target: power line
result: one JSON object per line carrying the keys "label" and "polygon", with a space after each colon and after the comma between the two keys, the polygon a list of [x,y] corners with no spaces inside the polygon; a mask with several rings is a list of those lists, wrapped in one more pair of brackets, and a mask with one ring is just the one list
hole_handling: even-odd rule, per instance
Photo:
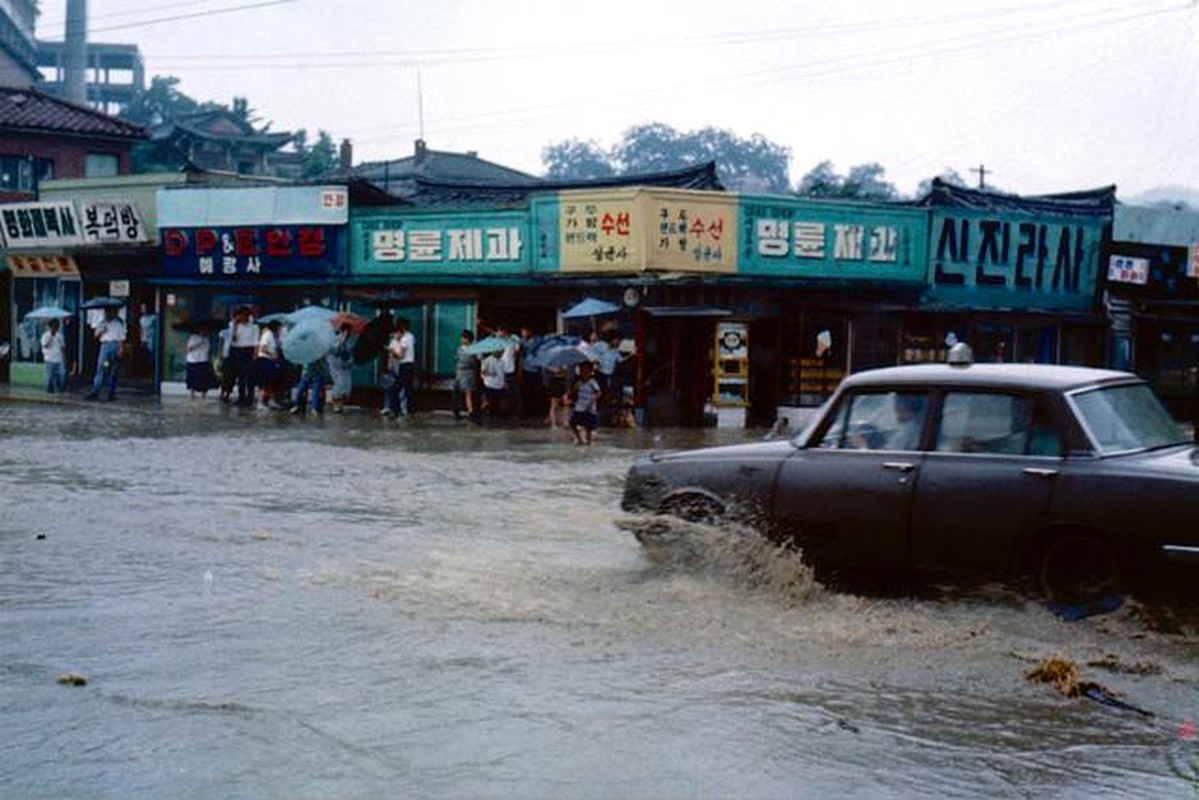
{"label": "power line", "polygon": [[104,32],[144,27],[183,20],[215,16],[242,11],[293,3],[297,0],[263,0],[262,2],[250,3],[223,8],[219,8],[161,17],[109,26],[94,28],[89,27],[88,35]]}

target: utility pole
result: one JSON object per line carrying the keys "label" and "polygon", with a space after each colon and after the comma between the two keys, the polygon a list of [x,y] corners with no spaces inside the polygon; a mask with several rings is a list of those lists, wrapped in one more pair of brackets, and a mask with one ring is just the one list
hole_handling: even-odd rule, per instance
{"label": "utility pole", "polygon": [[981,164],[976,168],[974,168],[969,171],[976,172],[979,176],[979,190],[985,190],[985,176],[988,171],[985,167],[986,166]]}

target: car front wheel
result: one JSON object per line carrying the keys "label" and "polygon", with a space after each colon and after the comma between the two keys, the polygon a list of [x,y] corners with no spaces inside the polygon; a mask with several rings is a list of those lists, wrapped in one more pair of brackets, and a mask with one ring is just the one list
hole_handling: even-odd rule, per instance
{"label": "car front wheel", "polygon": [[710,524],[717,522],[723,514],[724,510],[721,504],[713,498],[700,494],[684,494],[669,498],[663,502],[659,510],[663,514],[674,516],[688,522]]}
{"label": "car front wheel", "polygon": [[1108,545],[1096,537],[1083,534],[1070,534],[1054,537],[1044,548],[1039,562],[1038,581],[1041,589],[1050,600],[1071,604],[1092,602],[1116,593],[1121,589],[1121,575],[1118,560]]}

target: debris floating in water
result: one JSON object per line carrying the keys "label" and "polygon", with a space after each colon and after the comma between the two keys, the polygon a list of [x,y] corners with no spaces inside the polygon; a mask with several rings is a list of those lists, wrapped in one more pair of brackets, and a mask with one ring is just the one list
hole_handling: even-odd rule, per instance
{"label": "debris floating in water", "polygon": [[1043,660],[1035,667],[1024,674],[1029,681],[1051,684],[1058,693],[1071,698],[1084,697],[1112,707],[1134,712],[1147,717],[1153,717],[1154,713],[1128,703],[1120,699],[1120,695],[1096,682],[1081,680],[1079,670],[1074,661],[1063,655],[1058,655]]}
{"label": "debris floating in water", "polygon": [[61,675],[58,679],[59,684],[75,687],[87,686],[88,681],[86,677],[77,673],[69,672]]}

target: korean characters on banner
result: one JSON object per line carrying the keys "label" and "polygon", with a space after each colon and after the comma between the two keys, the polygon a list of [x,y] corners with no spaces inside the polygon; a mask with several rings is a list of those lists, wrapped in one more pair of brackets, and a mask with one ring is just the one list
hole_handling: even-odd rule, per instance
{"label": "korean characters on banner", "polygon": [[131,202],[84,202],[80,204],[81,212],[81,235],[86,244],[118,244],[148,242],[152,237],[143,222],[136,206]]}
{"label": "korean characters on banner", "polygon": [[1109,282],[1133,284],[1143,286],[1148,283],[1149,271],[1149,260],[1145,258],[1119,255],[1112,255],[1109,259],[1107,278]]}
{"label": "korean characters on banner", "polygon": [[82,243],[80,223],[72,203],[63,202],[25,203],[0,206],[0,242],[11,250],[70,246]]}
{"label": "korean characters on banner", "polygon": [[923,240],[927,226],[924,215],[906,213],[900,210],[856,209],[796,201],[788,204],[746,201],[741,208],[744,242],[741,271],[763,274],[826,278],[864,278],[923,281],[923,264],[913,263],[920,256],[913,252]]}
{"label": "korean characters on banner", "polygon": [[560,256],[562,269],[578,271],[633,271],[642,269],[639,236],[634,235],[635,220],[639,206],[636,195],[626,192],[607,196],[563,194],[560,200]]}
{"label": "korean characters on banner", "polygon": [[655,246],[651,259],[651,266],[672,270],[712,272],[735,272],[736,244],[736,206],[728,200],[695,196],[652,195],[655,221]]}
{"label": "korean characters on banner", "polygon": [[524,213],[502,214],[492,215],[399,216],[393,215],[355,219],[353,264],[355,272],[367,274],[514,274],[526,271],[529,258],[527,240],[528,218]]}
{"label": "korean characters on banner", "polygon": [[341,226],[306,225],[264,226],[161,229],[164,274],[177,277],[193,277],[223,279],[276,277],[316,277],[340,272],[344,261],[339,244],[341,233]]}

